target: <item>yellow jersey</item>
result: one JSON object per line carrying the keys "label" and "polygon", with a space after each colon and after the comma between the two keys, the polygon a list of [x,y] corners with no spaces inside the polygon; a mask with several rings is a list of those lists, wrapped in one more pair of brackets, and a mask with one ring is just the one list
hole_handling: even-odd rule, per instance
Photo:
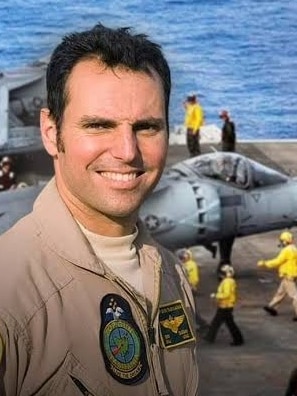
{"label": "yellow jersey", "polygon": [[217,290],[215,297],[217,301],[218,306],[221,308],[233,308],[236,302],[237,298],[237,287],[235,279],[230,277],[225,277],[220,283]]}
{"label": "yellow jersey", "polygon": [[194,133],[198,133],[199,129],[203,125],[204,121],[204,113],[202,108],[199,104],[195,103],[193,104],[187,103],[185,111],[185,119],[184,123],[187,129],[192,129]]}
{"label": "yellow jersey", "polygon": [[199,268],[196,262],[192,259],[190,259],[183,263],[184,268],[186,273],[187,278],[192,288],[196,289],[198,285],[200,278]]}
{"label": "yellow jersey", "polygon": [[268,268],[278,268],[278,273],[281,278],[286,276],[290,277],[295,278],[297,277],[297,249],[295,245],[291,244],[284,247],[280,252],[277,257],[273,259],[264,261],[264,265]]}

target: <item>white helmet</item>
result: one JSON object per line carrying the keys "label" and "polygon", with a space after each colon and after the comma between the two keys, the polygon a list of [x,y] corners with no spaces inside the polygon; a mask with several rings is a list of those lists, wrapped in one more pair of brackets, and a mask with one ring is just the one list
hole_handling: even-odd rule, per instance
{"label": "white helmet", "polygon": [[192,257],[192,252],[188,249],[182,249],[178,254],[179,259],[182,261],[186,261],[191,259]]}
{"label": "white helmet", "polygon": [[230,265],[228,264],[223,265],[220,269],[220,271],[223,275],[228,276],[232,276],[232,278],[235,274],[234,268]]}
{"label": "white helmet", "polygon": [[2,165],[7,164],[12,164],[12,159],[8,156],[4,156],[1,161],[1,163]]}

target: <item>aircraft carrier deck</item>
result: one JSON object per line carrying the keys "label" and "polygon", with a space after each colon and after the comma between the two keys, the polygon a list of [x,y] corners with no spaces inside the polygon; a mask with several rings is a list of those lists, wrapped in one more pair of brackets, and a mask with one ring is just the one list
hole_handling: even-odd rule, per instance
{"label": "aircraft carrier deck", "polygon": [[[221,327],[215,343],[210,345],[202,339],[198,340],[199,345],[200,391],[199,396],[284,396],[289,376],[292,369],[297,366],[297,322],[292,322],[293,312],[290,300],[285,300],[280,307],[278,317],[272,317],[266,314],[262,308],[270,299],[276,290],[278,283],[278,279],[274,271],[257,268],[256,264],[259,259],[274,257],[279,251],[277,246],[279,231],[275,231],[254,236],[237,239],[234,245],[232,260],[235,269],[239,292],[239,300],[234,315],[237,322],[245,338],[245,345],[238,347],[230,347],[230,335],[225,327]],[[278,142],[269,142],[239,143],[236,151],[292,176],[297,176],[297,142]],[[209,322],[212,318],[216,309],[215,304],[209,297],[210,293],[216,290],[217,284],[215,272],[218,259],[213,259],[208,251],[200,247],[196,247],[192,248],[200,265],[201,276],[199,298],[201,315]],[[170,146],[168,161],[168,165],[188,157],[186,146]],[[202,146],[202,153],[212,151],[212,147],[206,144]],[[297,229],[293,228],[293,233],[297,239]]]}

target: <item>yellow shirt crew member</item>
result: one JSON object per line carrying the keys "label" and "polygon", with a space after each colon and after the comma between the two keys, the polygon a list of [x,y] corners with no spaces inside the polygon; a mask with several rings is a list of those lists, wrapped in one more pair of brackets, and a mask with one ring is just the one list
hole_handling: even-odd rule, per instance
{"label": "yellow shirt crew member", "polygon": [[191,258],[188,260],[183,264],[185,269],[188,280],[193,290],[197,290],[200,278],[199,268],[196,262]]}
{"label": "yellow shirt crew member", "polygon": [[233,308],[236,302],[236,283],[234,279],[235,278],[226,278],[221,281],[221,282],[218,287],[215,297],[216,298],[218,307],[223,308]]}
{"label": "yellow shirt crew member", "polygon": [[204,120],[204,112],[201,106],[197,103],[188,103],[186,108],[185,121],[185,125],[187,129],[192,129],[194,135],[198,133],[200,129],[200,128],[203,124]]}
{"label": "yellow shirt crew member", "polygon": [[189,95],[184,103],[185,115],[184,123],[186,128],[187,147],[191,157],[195,156],[200,154],[201,150],[200,149],[200,129],[204,122],[204,112],[202,106],[198,102],[196,95]]}
{"label": "yellow shirt crew member", "polygon": [[293,235],[287,231],[283,231],[279,237],[282,249],[276,257],[270,260],[262,260],[258,261],[258,267],[265,267],[270,269],[277,268],[279,277],[280,277],[281,281],[275,294],[268,305],[264,306],[263,309],[272,316],[278,315],[277,307],[284,299],[287,295],[292,300],[292,304],[294,311],[293,321],[297,321],[297,289],[295,281],[297,277],[297,248],[293,242]]}
{"label": "yellow shirt crew member", "polygon": [[233,340],[230,345],[237,346],[244,344],[244,339],[242,334],[234,319],[233,310],[237,300],[237,286],[234,277],[234,268],[227,264],[220,267],[220,276],[221,280],[217,289],[217,292],[210,295],[216,300],[217,308],[215,315],[212,320],[207,334],[205,340],[211,343],[214,343],[219,329],[223,323],[226,325]]}

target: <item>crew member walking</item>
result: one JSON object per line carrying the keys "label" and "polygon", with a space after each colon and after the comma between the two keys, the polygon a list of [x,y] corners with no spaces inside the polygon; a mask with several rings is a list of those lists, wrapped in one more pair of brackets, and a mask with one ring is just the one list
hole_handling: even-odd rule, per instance
{"label": "crew member walking", "polygon": [[187,139],[187,146],[191,157],[201,154],[200,141],[200,129],[204,122],[204,112],[202,107],[199,103],[196,94],[192,94],[187,97],[185,102],[183,103],[185,111],[185,118],[184,123],[186,127]]}
{"label": "crew member walking", "polygon": [[287,231],[281,233],[279,238],[282,249],[276,258],[269,260],[262,260],[258,261],[258,267],[274,268],[278,268],[278,274],[281,281],[275,294],[267,306],[264,306],[264,310],[272,316],[278,315],[276,308],[287,295],[292,299],[292,303],[294,311],[293,321],[297,321],[297,289],[295,281],[297,278],[297,249],[293,241],[293,234]]}
{"label": "crew member walking", "polygon": [[233,267],[227,264],[220,267],[220,274],[221,280],[218,287],[217,292],[211,294],[211,298],[216,299],[217,305],[217,310],[215,315],[212,321],[207,335],[204,339],[212,344],[215,341],[217,333],[221,325],[225,323],[233,339],[230,345],[235,346],[239,346],[243,344],[244,340],[241,332],[234,320],[233,314],[233,310],[236,303],[237,297],[237,285],[233,275],[235,275]]}
{"label": "crew member walking", "polygon": [[235,125],[233,121],[231,121],[228,111],[224,110],[220,112],[219,116],[224,122],[222,129],[221,143],[222,145],[222,151],[234,152],[236,148],[236,136]]}

